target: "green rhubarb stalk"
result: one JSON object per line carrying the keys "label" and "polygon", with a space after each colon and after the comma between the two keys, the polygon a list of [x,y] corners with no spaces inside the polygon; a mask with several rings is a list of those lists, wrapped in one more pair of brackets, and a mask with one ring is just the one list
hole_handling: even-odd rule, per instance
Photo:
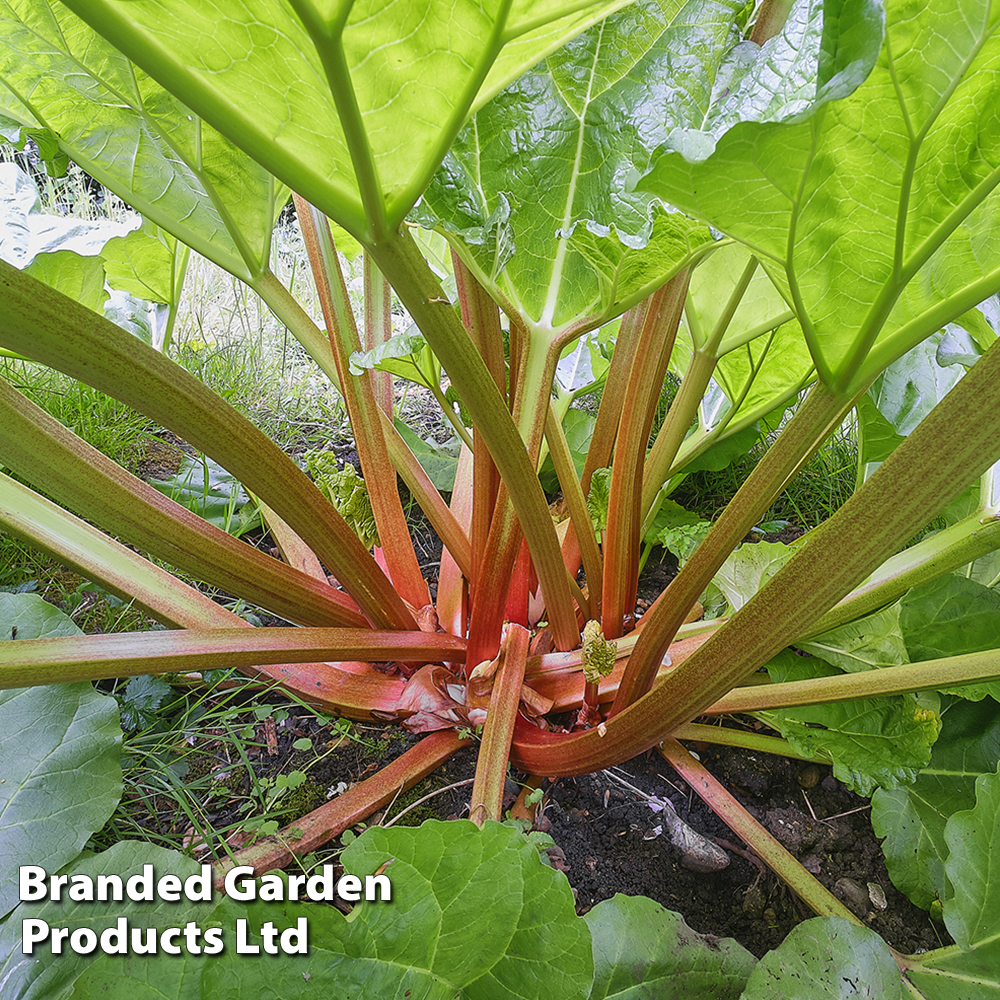
{"label": "green rhubarb stalk", "polygon": [[94,581],[126,602],[134,601],[135,605],[163,624],[175,628],[226,626],[242,620],[207,596],[70,513],[8,476],[0,474],[0,523],[6,531],[42,549],[89,580]]}
{"label": "green rhubarb stalk", "polygon": [[635,652],[630,660],[611,713],[615,715],[650,690],[655,673],[679,627],[724,561],[827,436],[839,424],[850,407],[850,402],[817,384],[782,431],[777,440],[741,487],[692,556],[644,617],[644,626]]}
{"label": "green rhubarb stalk", "polygon": [[[381,412],[382,429],[391,462],[443,542],[464,572],[470,572],[471,550],[468,536],[461,528],[441,496],[392,423],[391,416]],[[329,339],[303,310],[298,302],[273,274],[267,273],[251,283],[251,287],[259,294],[274,314],[289,330],[339,391],[341,384]]]}
{"label": "green rhubarb stalk", "polygon": [[[498,647],[511,579],[524,535],[507,486],[502,483],[482,560],[479,582],[472,607],[469,628],[470,664],[493,658]],[[525,452],[533,465],[539,451],[550,389],[559,352],[541,339],[529,336],[515,387],[513,417],[524,442]],[[560,557],[563,581],[568,585],[567,574]],[[573,624],[577,636],[572,645],[579,641],[574,610]],[[551,515],[546,507],[546,516],[551,525]]]}
{"label": "green rhubarb stalk", "polygon": [[[499,310],[496,304],[457,254],[452,251],[452,257],[459,303],[463,322],[501,395],[507,396],[507,384]],[[469,580],[472,593],[477,593],[482,560],[496,504],[500,481],[499,473],[487,447],[477,449],[470,447],[473,454],[471,525],[471,541],[474,554],[473,567],[476,577]]]}
{"label": "green rhubarb stalk", "polygon": [[678,727],[673,734],[675,739],[741,748],[809,762],[829,763],[829,759],[821,756],[806,754],[794,749],[786,740],[740,729],[725,728],[719,725],[710,725],[687,723]]}
{"label": "green rhubarb stalk", "polygon": [[6,432],[0,437],[0,461],[94,523],[207,582],[243,596],[297,623],[317,625],[361,625],[366,621],[350,597],[246,545],[155,490],[91,447],[5,382],[0,379],[0,419]]}
{"label": "green rhubarb stalk", "polygon": [[[389,340],[392,334],[391,292],[388,283],[378,270],[369,254],[365,251],[363,262],[365,350],[370,351]],[[393,411],[394,401],[392,377],[390,372],[372,371],[371,376],[374,387],[374,393],[382,412],[391,418]]]}
{"label": "green rhubarb stalk", "polygon": [[355,661],[399,660],[404,662],[459,661],[464,658],[465,640],[442,632],[281,627],[277,628],[219,628],[59,637],[0,643],[0,689],[90,679],[212,669],[243,668],[266,662]]}
{"label": "green rhubarb stalk", "polygon": [[894,601],[911,589],[974,561],[1000,547],[1000,518],[993,507],[981,510],[927,538],[889,559],[863,584],[853,591],[813,625],[808,634],[799,638],[810,638],[866,615]]}
{"label": "green rhubarb stalk", "polygon": [[[414,622],[399,595],[347,525],[293,461],[266,435],[181,367],[97,314],[0,260],[0,290],[4,306],[0,311],[0,344],[29,353],[34,359],[80,379],[154,418],[218,462],[287,521],[341,581],[376,626],[410,628]],[[38,465],[45,447],[31,458]]]}
{"label": "green rhubarb stalk", "polygon": [[867,698],[926,690],[935,690],[1000,679],[1000,648],[973,653],[882,668],[874,670],[787,682],[735,688],[704,710],[705,715],[735,714]]}
{"label": "green rhubarb stalk", "polygon": [[[578,543],[588,584],[588,618],[599,614],[602,597],[602,559],[584,494],[580,484],[561,422],[551,406],[546,419],[545,431],[554,467],[571,520],[571,525]],[[574,572],[576,566],[567,564],[567,571]]]}
{"label": "green rhubarb stalk", "polygon": [[295,196],[297,214],[320,299],[347,409],[383,552],[391,579],[399,595],[414,609],[430,604],[430,596],[416,558],[382,431],[382,416],[372,372],[368,369],[359,376],[352,376],[349,369],[350,355],[362,348],[345,283],[327,219],[301,198]]}
{"label": "green rhubarb stalk", "polygon": [[715,370],[720,356],[719,349],[725,334],[759,264],[756,257],[751,256],[711,334],[701,343],[694,323],[690,322],[695,349],[678,391],[649,453],[643,475],[642,512],[644,518],[649,514],[660,487],[666,480]]}

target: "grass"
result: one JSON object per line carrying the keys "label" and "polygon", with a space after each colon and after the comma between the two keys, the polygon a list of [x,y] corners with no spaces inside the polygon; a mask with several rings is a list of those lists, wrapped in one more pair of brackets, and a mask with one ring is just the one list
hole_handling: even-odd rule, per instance
{"label": "grass", "polygon": [[141,839],[195,856],[239,849],[259,835],[267,835],[333,797],[357,777],[352,771],[362,756],[385,753],[384,741],[370,739],[359,725],[318,715],[313,709],[243,679],[219,675],[208,683],[186,682],[173,687],[162,678],[135,678],[107,684],[119,701],[126,735],[122,753],[124,792],[122,802],[105,827],[92,838],[91,847],[103,850],[122,839]]}
{"label": "grass", "polygon": [[[830,517],[854,493],[857,467],[857,443],[850,423],[845,423],[809,461],[762,518],[762,522],[784,520],[806,529],[813,527]],[[707,520],[715,520],[767,451],[773,436],[764,436],[749,452],[719,472],[694,472],[687,476],[671,497],[681,505],[700,514]]]}

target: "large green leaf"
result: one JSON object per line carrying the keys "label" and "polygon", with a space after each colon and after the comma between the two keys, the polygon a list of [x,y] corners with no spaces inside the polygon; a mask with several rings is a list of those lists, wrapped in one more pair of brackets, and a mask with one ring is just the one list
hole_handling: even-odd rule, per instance
{"label": "large green leaf", "polygon": [[[115,699],[95,692],[91,684],[79,683],[0,692],[0,809],[0,871],[13,874],[21,864],[35,864],[54,871],[74,858],[92,834],[104,824],[118,803],[122,787],[119,751],[122,736]],[[33,594],[0,594],[0,642],[83,634],[66,615]],[[18,903],[16,880],[5,876],[0,882],[0,916],[8,912]]]}
{"label": "large green leaf", "polygon": [[[215,903],[168,902],[158,899],[150,902],[114,901],[75,902],[67,898],[65,889],[61,901],[22,902],[0,926],[0,980],[6,997],[22,1000],[58,1000],[73,995],[74,982],[96,962],[116,965],[116,976],[130,992],[116,994],[133,998],[151,995],[136,989],[137,970],[149,969],[151,983],[164,987],[163,995],[192,1000],[201,1000],[199,981],[203,960],[163,953],[147,957],[129,955],[122,958],[103,956],[100,948],[90,954],[76,954],[64,940],[61,954],[53,955],[48,944],[37,944],[31,957],[22,954],[22,920],[41,919],[53,927],[88,928],[98,934],[115,927],[120,916],[144,938],[143,928],[184,927],[188,921],[196,921],[203,929],[212,919]],[[85,857],[63,870],[68,874],[95,877],[100,874],[119,875],[124,880],[141,873],[144,865],[153,865],[156,879],[168,873],[185,878],[200,872],[200,866],[190,858],[148,843],[122,841],[101,854]],[[173,989],[178,977],[184,982],[184,990]],[[87,998],[96,995],[83,989],[75,994]]]}
{"label": "large green leaf", "polygon": [[859,463],[865,479],[919,423],[964,374],[963,368],[956,364],[942,365],[939,359],[945,333],[937,333],[913,348],[886,369],[875,381],[858,403],[860,454]]}
{"label": "large green leaf", "polygon": [[872,1000],[904,1000],[908,997],[898,969],[886,943],[872,930],[854,925],[839,917],[828,917],[809,920],[795,927],[782,944],[763,958],[750,977],[743,1000],[849,1000],[865,998]]}
{"label": "large green leaf", "polygon": [[[148,218],[244,280],[260,274],[267,268],[271,231],[277,210],[287,199],[287,191],[277,187],[269,174],[167,92],[60,3],[37,0],[16,3],[0,2],[0,77],[7,86],[0,89],[0,112],[30,129],[49,129],[52,143]],[[187,34],[184,45],[191,46],[194,36]]]}
{"label": "large green leaf", "polygon": [[88,220],[47,213],[42,210],[37,188],[31,178],[14,163],[1,163],[0,168],[0,258],[100,313],[108,296],[105,287],[105,270],[100,256],[108,243],[123,239],[140,223],[137,215],[125,222],[102,219]]}
{"label": "large green leaf", "polygon": [[[77,981],[75,996],[116,998],[165,996],[180,1000],[238,1000],[249,995],[266,1000],[294,1000],[324,995],[376,1000],[389,996],[437,998],[588,998],[594,967],[589,926],[575,915],[572,894],[564,875],[542,865],[536,848],[514,829],[490,822],[481,830],[466,821],[447,823],[431,822],[418,829],[370,830],[344,851],[344,868],[359,875],[370,874],[390,860],[392,902],[360,904],[348,919],[334,907],[289,902],[155,903],[23,903],[0,930],[0,981],[5,984],[4,996],[53,999]],[[73,928],[84,923],[99,933],[124,915],[132,927],[182,927],[189,921],[222,926],[225,952],[207,957],[142,956],[49,956],[44,946],[30,963],[20,958],[21,919],[33,917]],[[154,864],[157,876],[169,871],[186,876],[199,870],[191,860],[146,844],[124,843],[74,866],[73,872],[130,874],[143,863]],[[258,962],[236,952],[236,920],[247,920],[253,944],[266,920],[280,929],[294,926],[305,917],[309,953],[269,955]]]}
{"label": "large green leaf", "polygon": [[922,770],[913,784],[890,790],[878,788],[872,798],[872,824],[877,836],[886,838],[883,844],[887,867],[894,884],[918,906],[928,909],[935,900],[944,898],[944,863],[949,853],[945,839],[945,826],[951,815],[975,805],[975,782],[981,775],[994,772],[1000,755],[1000,718],[991,702],[976,704],[958,701],[942,712],[942,732],[932,751],[930,763]]}
{"label": "large green leaf", "polygon": [[166,304],[176,303],[180,289],[176,274],[179,250],[176,239],[167,232],[148,220],[144,220],[141,229],[130,233],[125,239],[112,239],[104,248],[102,253],[109,282],[113,288],[122,290],[139,299]]}
{"label": "large green leaf", "polygon": [[789,546],[779,543],[760,542],[756,544],[744,545],[737,549],[726,559],[713,581],[719,587],[734,612],[743,607],[795,554],[796,550]]}
{"label": "large green leaf", "polygon": [[509,4],[438,1],[403,8],[392,2],[323,3],[301,0],[285,5],[262,0],[243,0],[220,7],[182,0],[150,6],[118,0],[71,0],[68,5],[193,110],[276,175],[358,237],[387,236],[413,205],[467,114],[496,89],[622,2],[562,4],[553,0]]}
{"label": "large green leaf", "polygon": [[[671,140],[683,142],[692,129],[724,130],[740,117],[724,97],[738,78],[765,105],[771,97],[788,112],[782,98],[750,81],[766,67],[781,90],[795,77],[797,90],[809,73],[795,72],[783,55],[772,59],[779,42],[763,50],[741,40],[736,24],[746,7],[740,0],[683,3],[678,0],[646,0],[606,19],[498,95],[459,136],[421,204],[422,222],[443,226],[478,275],[530,324],[557,331],[588,317],[614,314],[677,272],[709,238],[706,231],[630,189],[637,171],[644,170],[658,146]],[[815,59],[817,35],[804,30],[794,39],[802,54],[800,71]],[[781,108],[755,112],[782,117]]]}
{"label": "large green leaf", "polygon": [[739,997],[756,963],[755,958],[734,940],[702,936],[691,930],[680,915],[645,897],[627,897],[619,894],[596,905],[584,916],[592,934],[595,967],[593,988],[589,1000],[644,1000],[653,996],[658,1000],[730,1000]]}
{"label": "large green leaf", "polygon": [[[992,649],[1000,643],[1000,593],[972,580],[957,574],[947,574],[912,590],[901,599],[900,626],[910,659],[914,662]],[[1000,701],[1000,684],[994,682],[967,685],[948,691],[965,698],[979,700],[989,695]]]}
{"label": "large green leaf", "polygon": [[[777,121],[810,111],[818,101],[845,94],[864,77],[854,72],[818,93],[816,74],[823,37],[823,4],[806,0],[796,3],[784,32],[762,47],[741,40],[739,26],[746,9],[741,0],[645,0],[607,19],[504,91],[462,132],[424,198],[422,221],[445,227],[468,262],[527,323],[558,331],[587,317],[615,314],[675,274],[708,239],[706,232],[634,190],[634,181],[663,149],[680,149],[699,158],[709,155],[718,137],[740,120]],[[850,39],[840,39],[834,22],[825,43],[851,50]]]}
{"label": "large green leaf", "polygon": [[141,223],[134,214],[127,222],[118,222],[108,219],[84,219],[43,212],[37,189],[31,178],[14,163],[0,163],[0,257],[22,270],[40,255],[63,251],[71,251],[82,256],[98,256],[109,239],[126,236]]}
{"label": "large green leaf", "polygon": [[[541,865],[536,849],[511,828],[488,822],[481,831],[465,821],[447,823],[427,822],[418,830],[373,830],[350,846],[343,857],[346,867],[357,872],[372,872],[390,859],[395,901],[393,907],[364,907],[352,935],[342,934],[328,944],[338,982],[365,984],[373,998],[392,995],[405,971],[412,969],[418,983],[437,980],[469,998],[519,996],[527,982],[538,996],[587,997],[594,973],[586,924],[575,919],[572,893],[563,875]],[[415,924],[421,928],[419,934],[405,932]]]}
{"label": "large green leaf", "polygon": [[204,455],[195,456],[184,454],[175,473],[167,480],[150,479],[149,484],[175,502],[194,512],[214,526],[237,537],[261,526],[259,508],[251,504],[240,482],[213,460]]}
{"label": "large green leaf", "polygon": [[953,815],[946,828],[945,837],[951,852],[945,866],[951,894],[945,901],[945,922],[959,947],[967,951],[983,944],[990,946],[993,954],[1000,954],[1000,868],[995,859],[995,848],[1000,836],[1000,775],[994,765],[992,772],[978,776],[975,783],[976,803],[972,809]]}
{"label": "large green leaf", "polygon": [[[812,756],[827,756],[832,762],[835,776],[862,795],[870,795],[876,786],[892,788],[903,782],[912,782],[930,758],[930,749],[939,732],[939,721],[935,712],[922,707],[912,695],[855,700],[803,708],[771,710],[754,714],[779,731],[797,751]],[[803,658],[786,649],[768,663],[768,671],[774,682],[793,681],[819,676],[833,676],[840,672],[815,658]]]}
{"label": "large green leaf", "polygon": [[853,621],[808,640],[795,644],[801,649],[846,672],[854,672],[907,663],[909,659],[899,624],[900,602],[898,601],[863,618]]}
{"label": "large green leaf", "polygon": [[976,806],[951,817],[946,828],[945,836],[950,853],[945,866],[951,895],[943,901],[945,922],[957,945],[930,953],[907,971],[907,977],[926,1000],[950,1000],[956,996],[966,1000],[996,1000],[1000,995],[1000,875],[998,869],[996,846],[1000,832],[1000,774],[993,772],[976,778]]}
{"label": "large green leaf", "polygon": [[[958,8],[952,0],[894,0],[888,4],[886,42],[867,81],[848,98],[828,104],[822,113],[801,124],[739,124],[720,139],[715,152],[706,162],[691,163],[675,152],[657,157],[650,176],[640,185],[743,241],[761,256],[773,277],[796,307],[823,381],[859,388],[885,365],[1000,286],[1000,249],[991,237],[997,226],[1000,141],[1000,82],[995,67],[1000,54],[999,11],[991,0],[975,0]],[[827,4],[819,81],[864,77],[875,55],[882,12],[871,0]],[[880,330],[885,346],[861,366]],[[843,45],[826,45],[841,28]]]}

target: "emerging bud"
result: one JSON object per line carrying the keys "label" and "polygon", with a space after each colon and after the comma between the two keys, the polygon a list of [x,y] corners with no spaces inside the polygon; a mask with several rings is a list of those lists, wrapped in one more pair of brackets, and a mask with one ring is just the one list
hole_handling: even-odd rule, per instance
{"label": "emerging bud", "polygon": [[596,684],[600,679],[609,675],[614,667],[617,649],[616,644],[605,639],[602,633],[600,624],[595,620],[589,620],[584,627],[582,652],[583,656],[583,670],[587,683]]}

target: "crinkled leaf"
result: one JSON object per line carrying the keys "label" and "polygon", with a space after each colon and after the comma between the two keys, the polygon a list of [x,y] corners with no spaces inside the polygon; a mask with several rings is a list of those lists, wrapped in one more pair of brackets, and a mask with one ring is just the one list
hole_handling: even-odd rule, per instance
{"label": "crinkled leaf", "polygon": [[945,895],[944,864],[949,852],[945,837],[945,825],[952,815],[975,805],[975,782],[981,775],[993,772],[1000,757],[1000,718],[992,702],[973,703],[956,701],[942,713],[942,733],[934,745],[928,766],[922,770],[913,784],[890,790],[877,789],[872,797],[872,823],[876,836],[885,838],[883,845],[887,868],[894,884],[917,905],[926,909]]}
{"label": "crinkled leaf", "polygon": [[122,729],[131,730],[147,727],[157,719],[157,711],[166,699],[172,695],[172,689],[169,683],[161,678],[154,676],[141,675],[130,678],[126,686],[124,696],[120,699]]}
{"label": "crinkled leaf", "polygon": [[897,601],[865,617],[854,621],[795,645],[845,672],[855,672],[908,663],[909,659],[899,624],[901,602]]}
{"label": "crinkled leaf", "polygon": [[[75,954],[64,941],[62,954],[53,955],[48,944],[36,945],[32,956],[21,954],[22,919],[41,919],[53,926],[75,928],[88,927],[99,935],[103,930],[116,926],[119,917],[125,916],[131,929],[182,927],[191,919],[204,928],[212,918],[215,903],[105,901],[75,902],[64,897],[66,893],[61,901],[22,902],[0,927],[0,981],[4,986],[4,996],[23,1000],[57,1000],[72,995],[73,983],[97,961],[116,967],[116,974],[138,979],[142,970],[149,969],[151,983],[163,986],[165,995],[188,1000],[202,1000],[198,985],[201,964],[212,959],[168,955],[161,951],[156,957],[127,956],[123,958],[102,955],[101,949],[88,955]],[[149,843],[122,841],[101,854],[84,857],[64,870],[70,874],[83,874],[93,879],[99,874],[117,874],[124,878],[141,873],[143,864],[153,864],[156,877],[170,872],[184,878],[200,872],[200,866],[191,859]],[[177,978],[184,980],[185,988],[170,992]],[[87,997],[95,995],[85,991],[74,995]],[[143,996],[142,992],[116,995]]]}
{"label": "crinkled leaf", "polygon": [[607,312],[621,310],[615,303],[624,305],[637,298],[641,290],[650,290],[679,270],[679,263],[697,257],[699,249],[710,245],[711,239],[708,231],[696,226],[685,216],[653,204],[649,209],[652,220],[648,237],[638,239],[616,224],[605,226],[592,222],[574,227],[570,232],[558,231],[557,236],[568,239],[569,249],[589,264],[598,281],[600,299],[589,307],[596,312],[599,304]]}
{"label": "crinkled leaf", "polygon": [[674,501],[666,499],[662,503],[652,523],[644,536],[644,542],[661,545],[677,557],[681,566],[685,563],[710,530],[711,522],[703,520],[698,514],[687,510]]}
{"label": "crinkled leaf", "polygon": [[602,532],[607,528],[610,498],[610,487],[612,472],[610,466],[594,470],[591,479],[586,499],[587,509],[593,525],[596,532]]}
{"label": "crinkled leaf", "polygon": [[[188,1],[154,9],[122,0],[71,0],[70,6],[200,116],[356,236],[386,235],[399,225],[420,194],[461,123],[480,100],[616,6],[615,2],[574,5],[569,12],[555,0],[504,5],[497,10],[472,2],[439,2],[403,7],[387,1],[345,6],[306,2],[293,6],[257,0],[225,5],[224,11]],[[134,89],[115,79],[129,98]],[[170,124],[183,134],[183,123],[171,118]]]}
{"label": "crinkled leaf", "polygon": [[498,95],[460,135],[422,202],[422,222],[442,225],[483,280],[495,283],[497,294],[531,323],[558,330],[584,318],[615,314],[666,280],[711,240],[707,231],[631,189],[633,179],[674,129],[703,124],[722,94],[719,75],[726,58],[740,40],[735,24],[745,5],[739,0],[689,5],[673,0],[648,1],[631,5],[584,34]]}
{"label": "crinkled leaf", "polygon": [[854,925],[839,917],[827,917],[808,920],[796,926],[778,948],[767,953],[751,974],[741,1000],[863,1000],[907,1000],[907,994],[898,968],[886,943],[871,929]]}
{"label": "crinkled leaf", "polygon": [[926,1000],[949,1000],[955,996],[966,1000],[996,1000],[1000,995],[1000,900],[1000,878],[996,847],[1000,833],[1000,774],[995,772],[979,775],[975,785],[976,802],[973,808],[953,815],[945,828],[945,836],[950,853],[945,866],[952,893],[944,901],[945,922],[957,945],[929,953],[921,963],[907,971],[907,977]]}
{"label": "crinkled leaf", "polygon": [[332,451],[309,450],[303,454],[309,474],[361,541],[367,550],[378,543],[378,531],[375,521],[371,499],[363,478],[359,476],[353,465],[345,461],[342,466]]}
{"label": "crinkled leaf", "polygon": [[795,548],[779,543],[760,542],[756,544],[743,545],[730,554],[714,578],[714,582],[722,591],[734,612],[743,607],[791,558],[796,552]]}
{"label": "crinkled leaf", "polygon": [[[834,775],[861,795],[870,795],[876,786],[893,788],[902,782],[912,782],[930,758],[930,749],[938,735],[939,721],[935,712],[922,707],[911,694],[848,701],[802,708],[770,710],[753,714],[780,731],[791,745],[802,753],[827,757],[832,761]],[[774,682],[792,681],[820,676],[835,676],[840,672],[815,658],[804,658],[786,649],[767,664],[768,672]]]}
{"label": "crinkled leaf", "polygon": [[707,938],[691,930],[680,915],[647,898],[618,895],[597,904],[584,916],[592,935],[595,972],[590,1000],[642,1000],[654,996],[659,1000],[737,1000],[756,963],[755,958],[733,939]]}
{"label": "crinkled leaf", "polygon": [[[876,62],[866,81],[850,96],[827,105],[821,114],[799,124],[739,124],[722,137],[712,158],[694,165],[675,153],[659,156],[641,186],[746,243],[762,255],[772,276],[802,308],[802,321],[822,379],[831,382],[865,378],[941,326],[929,311],[985,277],[978,298],[995,291],[1000,249],[991,237],[998,225],[997,158],[1000,153],[1000,81],[994,69],[1000,45],[997,7],[986,0],[963,6],[959,17],[951,0],[920,4],[900,0],[887,6],[887,45],[877,53],[882,9],[870,0],[826,3],[820,79],[834,79],[841,70],[858,80]],[[877,334],[884,340],[913,320],[914,324],[867,369],[858,370]],[[955,300],[956,315],[969,308],[968,298]]]}
{"label": "crinkled leaf", "polygon": [[[916,662],[996,648],[1000,639],[1000,593],[965,577],[955,574],[947,574],[908,592],[901,601],[900,625],[910,660]],[[988,695],[1000,701],[1000,683],[969,684],[945,691],[973,700],[980,700]]]}
{"label": "crinkled leaf", "polygon": [[[81,683],[1,691],[0,696],[0,771],[5,779],[0,788],[0,870],[11,874],[22,864],[38,864],[53,871],[75,858],[90,836],[104,824],[118,803],[122,789],[119,751],[121,736],[115,699],[96,693],[90,684]],[[12,627],[16,626],[18,639],[81,634],[69,618],[34,594],[0,594],[0,635],[9,642]],[[11,878],[0,881],[0,915],[8,912],[17,902],[17,886]]]}
{"label": "crinkled leaf", "polygon": [[68,250],[83,257],[99,255],[107,242],[114,237],[122,237],[139,226],[141,220],[136,216],[122,223],[106,219],[87,220],[42,212],[35,182],[14,163],[1,163],[0,168],[0,258],[23,270],[39,255]]}

